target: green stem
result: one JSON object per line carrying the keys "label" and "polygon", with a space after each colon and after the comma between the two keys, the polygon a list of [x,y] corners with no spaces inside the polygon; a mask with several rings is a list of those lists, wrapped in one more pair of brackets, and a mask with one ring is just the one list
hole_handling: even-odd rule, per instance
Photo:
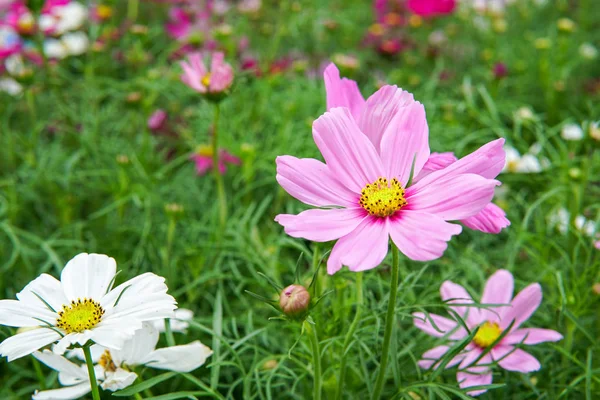
{"label": "green stem", "polygon": [[395,321],[395,311],[398,285],[399,281],[399,256],[397,247],[392,242],[392,273],[390,287],[390,292],[388,301],[388,305],[382,352],[379,369],[372,400],[379,400],[383,389],[387,367],[392,333]]}
{"label": "green stem", "polygon": [[313,362],[314,374],[314,386],[313,400],[321,400],[321,388],[322,384],[321,361],[319,342],[316,330],[316,327],[312,326],[309,322],[305,321],[304,324],[306,330],[308,331],[312,349]]}
{"label": "green stem", "polygon": [[222,175],[219,170],[219,158],[218,135],[218,125],[220,114],[220,108],[219,103],[215,103],[215,111],[213,125],[212,146],[213,168],[212,168],[215,181],[217,187],[217,191],[219,203],[219,215],[221,227],[223,230],[227,217],[227,211],[226,194],[224,188]]}
{"label": "green stem", "polygon": [[165,334],[168,346],[171,347],[176,345],[176,343],[172,332],[170,322],[170,318],[169,320],[168,318],[164,320],[165,328]]}
{"label": "green stem", "polygon": [[341,400],[344,386],[346,369],[346,357],[348,348],[353,338],[355,332],[358,327],[362,312],[363,295],[362,282],[363,273],[359,272],[356,276],[356,310],[354,318],[347,333],[343,344],[341,360],[340,373],[336,397],[337,400]]}
{"label": "green stem", "polygon": [[89,344],[83,347],[84,353],[91,385],[91,391],[93,400],[100,400],[100,396],[96,378]]}
{"label": "green stem", "polygon": [[40,385],[40,390],[44,390],[46,389],[45,378],[43,372],[41,368],[40,363],[37,359],[32,357],[32,360],[35,371]]}
{"label": "green stem", "polygon": [[128,18],[133,24],[136,20],[138,15],[139,1],[137,0],[129,0],[128,3],[128,8],[127,12]]}

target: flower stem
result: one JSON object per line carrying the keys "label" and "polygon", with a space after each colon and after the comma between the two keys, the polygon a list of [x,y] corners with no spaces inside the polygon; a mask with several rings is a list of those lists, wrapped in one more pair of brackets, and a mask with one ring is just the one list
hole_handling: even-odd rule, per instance
{"label": "flower stem", "polygon": [[128,3],[127,12],[127,16],[129,20],[133,23],[136,21],[138,14],[139,4],[139,0],[129,0]]}
{"label": "flower stem", "polygon": [[311,343],[313,360],[314,376],[314,381],[313,388],[314,386],[313,400],[321,400],[321,385],[322,380],[321,365],[321,358],[320,353],[319,342],[316,330],[316,327],[312,326],[309,322],[305,321],[304,324],[305,328],[308,332],[310,341]]}
{"label": "flower stem", "polygon": [[222,176],[219,169],[219,158],[218,135],[218,126],[220,114],[220,107],[219,103],[215,103],[215,111],[213,123],[212,148],[213,166],[212,168],[217,189],[219,205],[219,219],[221,228],[224,228],[227,217],[227,211],[226,194],[224,188]]}
{"label": "flower stem", "polygon": [[372,398],[372,400],[379,400],[383,389],[387,367],[392,333],[395,321],[395,311],[398,285],[399,281],[399,256],[397,247],[392,242],[392,265],[390,289],[386,319],[382,352],[378,374]]}
{"label": "flower stem", "polygon": [[172,331],[170,321],[168,318],[164,320],[165,328],[165,332],[167,343],[169,347],[175,346],[176,344]]}
{"label": "flower stem", "polygon": [[359,323],[362,313],[363,294],[362,283],[362,272],[356,273],[356,310],[354,318],[347,333],[343,344],[339,379],[336,397],[337,400],[341,400],[345,380],[346,366],[346,359],[347,351]]}
{"label": "flower stem", "polygon": [[91,390],[93,400],[100,400],[100,396],[97,382],[94,369],[94,365],[92,359],[90,348],[90,345],[84,345],[83,348],[89,376],[90,380]]}

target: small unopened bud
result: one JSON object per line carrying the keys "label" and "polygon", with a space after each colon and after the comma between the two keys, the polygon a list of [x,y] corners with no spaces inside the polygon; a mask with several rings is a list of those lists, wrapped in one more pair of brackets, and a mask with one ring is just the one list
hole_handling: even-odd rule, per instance
{"label": "small unopened bud", "polygon": [[181,204],[175,203],[168,203],[164,205],[165,212],[166,212],[168,216],[175,218],[181,216],[184,212],[184,208]]}
{"label": "small unopened bud", "polygon": [[597,295],[600,295],[600,283],[595,283],[592,287],[593,292]]}
{"label": "small unopened bud", "polygon": [[124,154],[118,154],[116,158],[117,163],[121,165],[126,165],[130,163],[130,160],[128,156]]}
{"label": "small unopened bud", "polygon": [[280,307],[285,314],[291,317],[298,317],[305,313],[308,309],[310,302],[310,295],[304,287],[300,285],[290,285],[281,292],[280,299]]}

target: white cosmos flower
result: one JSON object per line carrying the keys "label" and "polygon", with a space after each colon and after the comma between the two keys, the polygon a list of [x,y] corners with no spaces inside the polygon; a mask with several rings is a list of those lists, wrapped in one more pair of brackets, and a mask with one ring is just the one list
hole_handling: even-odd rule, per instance
{"label": "white cosmos flower", "polygon": [[[505,165],[502,172],[519,173],[540,173],[543,169],[542,165],[537,157],[530,152],[522,156],[516,149],[510,146],[505,146],[505,154],[506,152]],[[538,149],[533,148],[533,152]]]}
{"label": "white cosmos flower", "polygon": [[88,11],[86,7],[77,2],[71,2],[63,6],[56,7],[53,11],[56,21],[53,32],[55,34],[60,34],[81,28],[88,18]]}
{"label": "white cosmos flower", "polygon": [[[169,319],[171,331],[174,332],[186,333],[190,323],[186,322],[193,319],[193,311],[186,309],[182,308],[178,308],[175,312],[174,318]],[[157,320],[153,321],[153,325],[160,333],[165,332],[165,320]]]}
{"label": "white cosmos flower", "polygon": [[[104,390],[116,391],[131,385],[138,376],[129,369],[138,366],[142,366],[178,372],[189,372],[203,365],[208,357],[212,355],[212,350],[198,341],[184,345],[155,349],[159,336],[158,330],[151,323],[144,323],[143,328],[137,331],[134,336],[125,343],[122,350],[115,350],[97,345],[91,346],[92,358],[96,364],[95,369],[97,379]],[[59,382],[67,388],[37,392],[31,397],[35,400],[67,400],[76,398],[84,395],[90,391],[89,379],[85,370],[85,365],[80,366],[53,352],[46,351],[33,353],[37,359],[59,372]],[[83,353],[80,348],[73,352],[79,359],[83,359]],[[78,397],[67,397],[76,394]]]}
{"label": "white cosmos flower", "polygon": [[0,78],[0,92],[5,92],[13,96],[20,94],[23,90],[22,86],[15,80],[11,78]]}
{"label": "white cosmos flower", "polygon": [[584,137],[584,133],[582,128],[577,124],[570,123],[572,124],[567,124],[563,126],[561,133],[561,137],[566,140],[575,141],[582,140]]}
{"label": "white cosmos flower", "polygon": [[116,276],[116,261],[105,255],[81,253],[68,262],[62,272],[60,281],[47,274],[43,274],[28,284],[17,296],[17,300],[0,300],[0,325],[16,327],[40,327],[17,334],[0,343],[0,355],[8,357],[8,362],[27,355],[56,341],[55,351],[61,354],[70,346],[75,344],[83,345],[90,341],[114,349],[121,349],[126,341],[132,337],[142,326],[143,322],[172,317],[176,304],[175,299],[169,295],[163,278],[151,273],[142,274],[122,284],[111,290]]}
{"label": "white cosmos flower", "polygon": [[73,33],[68,33],[62,36],[61,41],[65,47],[68,54],[72,56],[82,55],[88,50],[89,46],[89,41],[88,37],[85,33],[81,32],[71,32]]}

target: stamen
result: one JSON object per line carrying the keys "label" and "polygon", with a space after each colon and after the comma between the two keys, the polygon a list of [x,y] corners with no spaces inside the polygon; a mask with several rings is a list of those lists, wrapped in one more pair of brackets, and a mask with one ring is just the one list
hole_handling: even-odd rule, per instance
{"label": "stamen", "polygon": [[208,87],[210,84],[211,78],[211,74],[212,73],[208,72],[201,78],[201,83],[206,87]]}
{"label": "stamen", "polygon": [[475,344],[482,348],[486,348],[495,342],[502,333],[502,330],[497,323],[488,321],[479,327],[479,328],[473,340]]}
{"label": "stamen", "polygon": [[102,366],[105,371],[110,372],[114,372],[117,370],[117,366],[115,364],[109,351],[110,350],[105,350],[101,356],[99,361],[98,362],[99,365]]}
{"label": "stamen", "polygon": [[387,178],[380,177],[374,182],[365,186],[361,192],[360,205],[371,215],[379,217],[388,217],[392,215],[397,211],[407,204],[407,202],[404,197],[404,190],[399,182],[395,177],[389,183]]}
{"label": "stamen", "polygon": [[101,304],[91,299],[84,298],[84,299],[73,300],[70,305],[63,305],[63,309],[58,312],[59,318],[57,319],[56,326],[64,330],[68,333],[81,332],[91,329],[99,323],[105,311],[100,305]]}

